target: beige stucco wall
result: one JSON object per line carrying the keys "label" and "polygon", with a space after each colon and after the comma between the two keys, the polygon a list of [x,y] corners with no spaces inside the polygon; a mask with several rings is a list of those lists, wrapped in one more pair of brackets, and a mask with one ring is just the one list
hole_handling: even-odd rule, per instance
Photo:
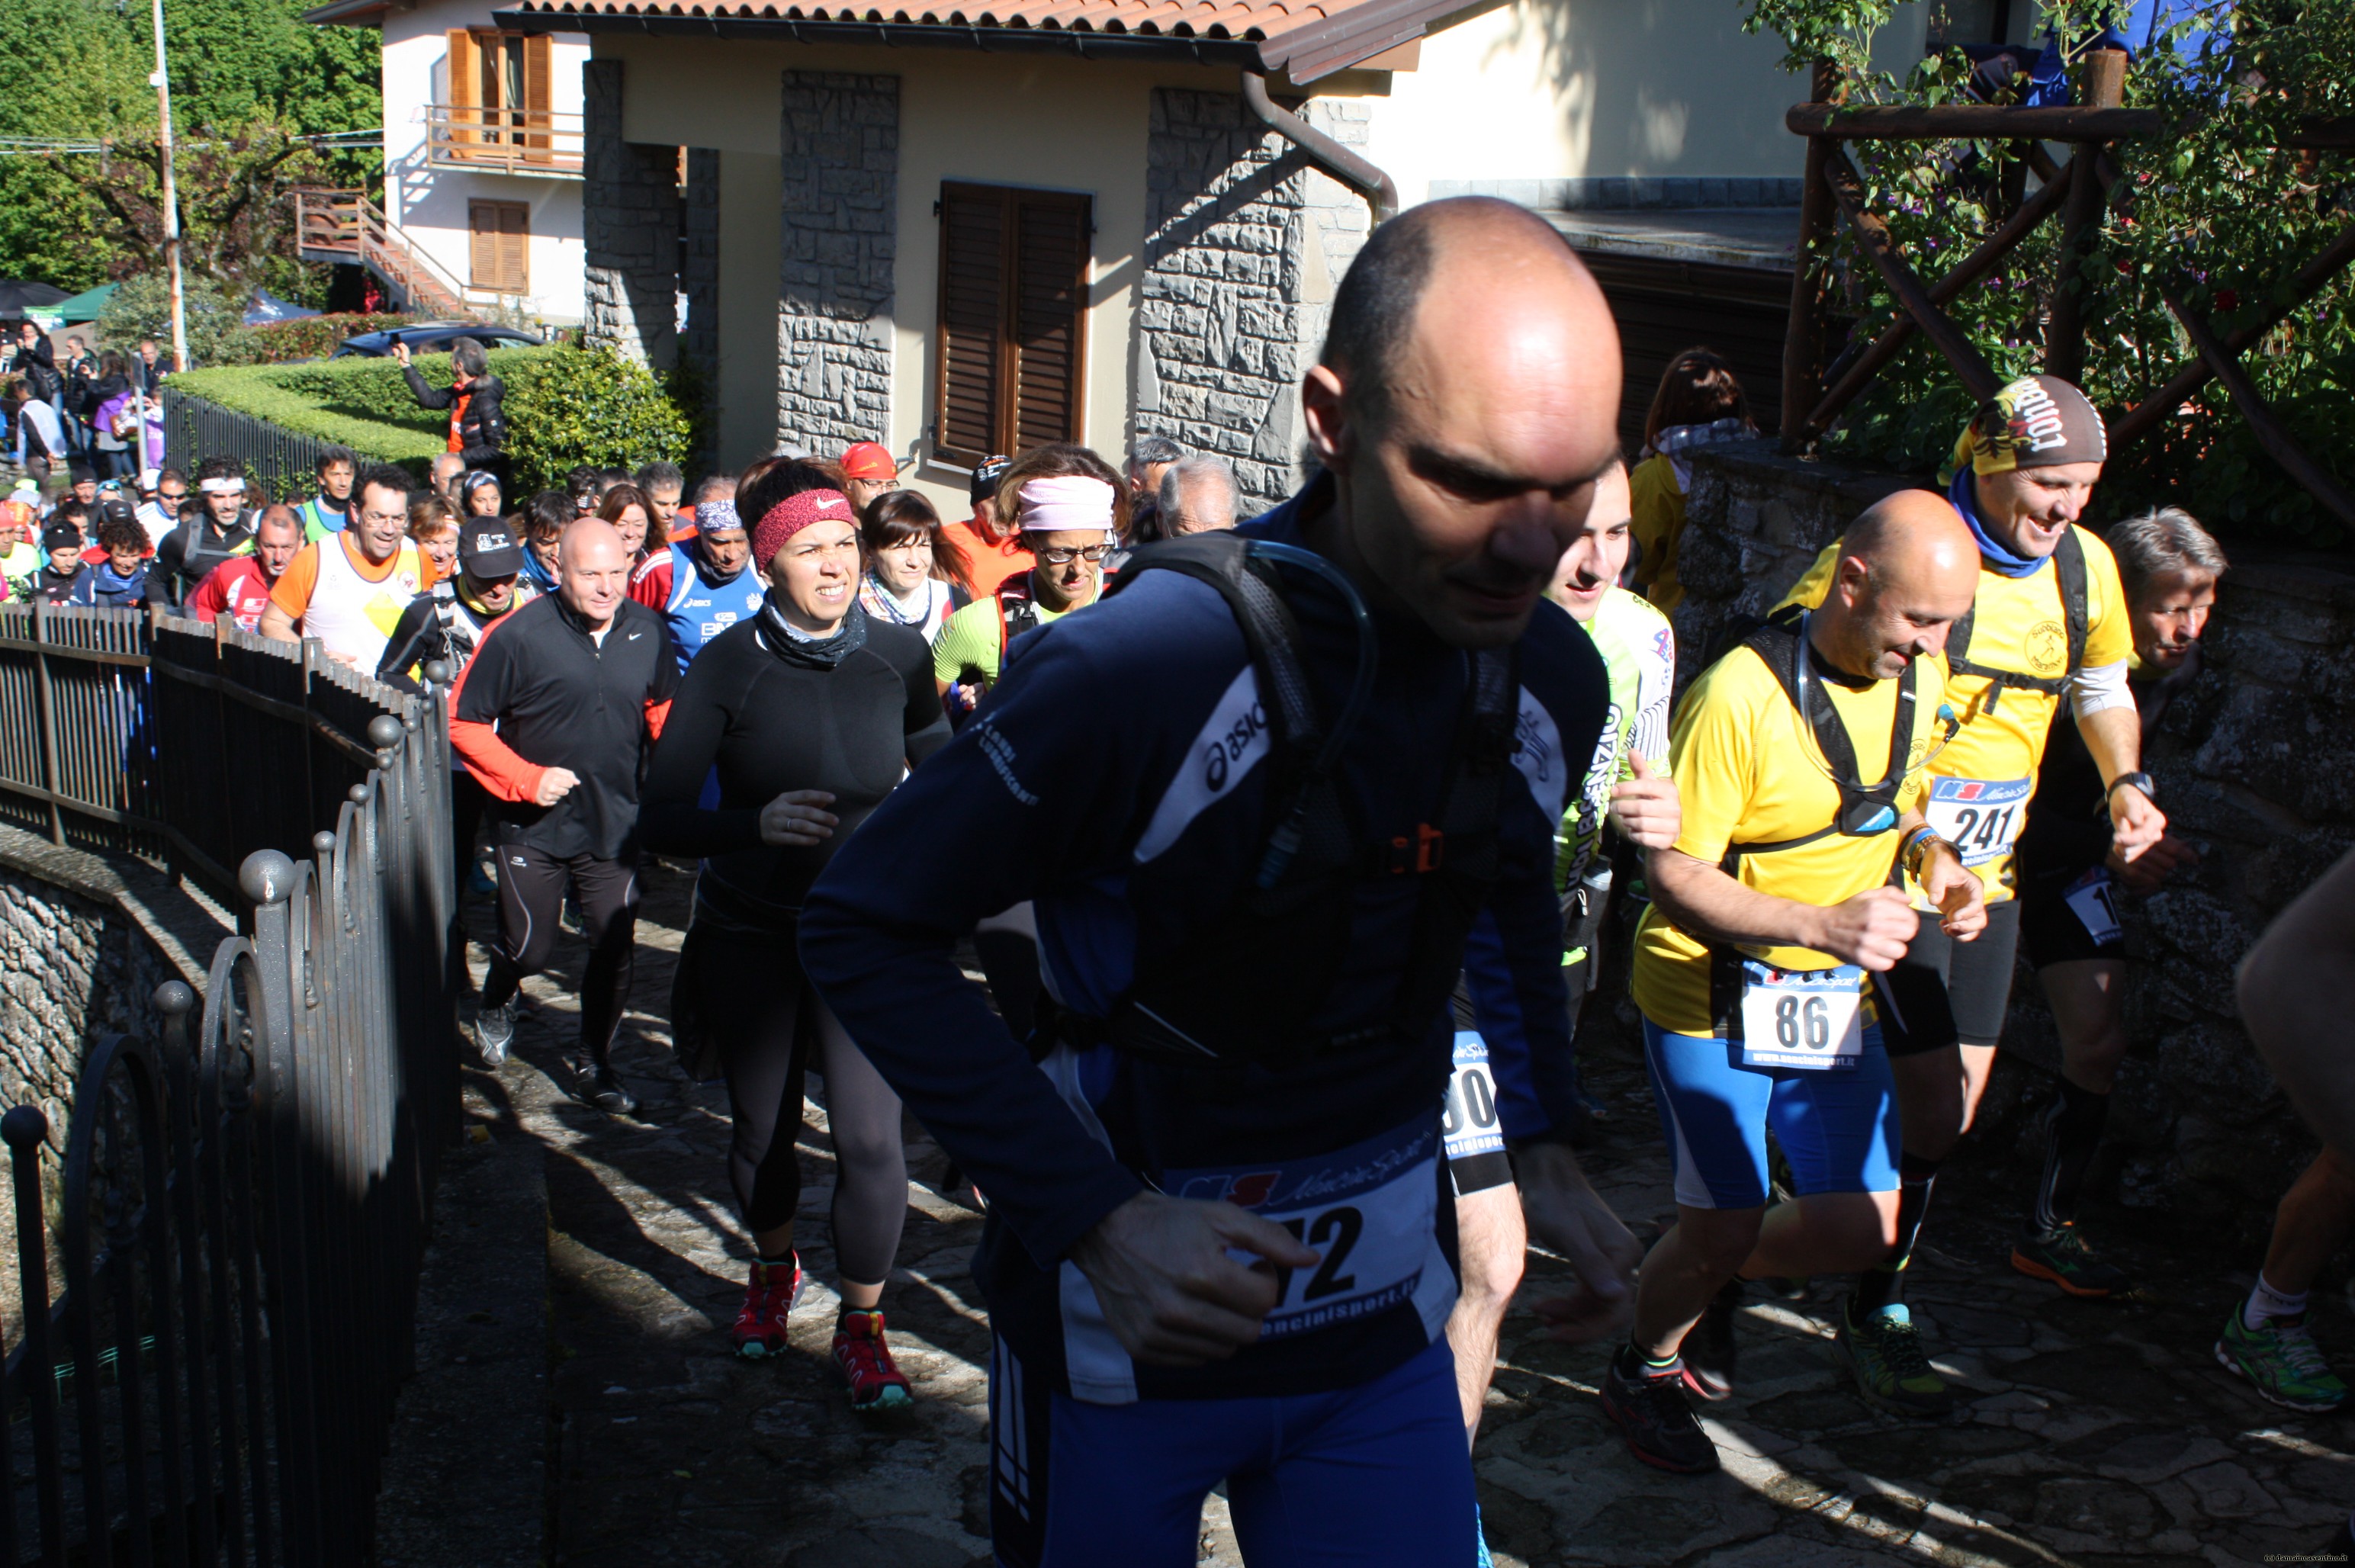
{"label": "beige stucco wall", "polygon": [[[1806,95],[1804,80],[1777,69],[1785,46],[1777,36],[1742,33],[1741,0],[1512,0],[1504,5],[1473,6],[1423,40],[1417,69],[1398,72],[1374,116],[1369,155],[1391,174],[1408,205],[1427,198],[1432,183],[1614,176],[1797,176],[1803,147],[1782,125],[1785,109]],[[1920,54],[1925,7],[1907,3],[1875,44],[1882,63],[1899,70]]]}
{"label": "beige stucco wall", "polygon": [[[1129,331],[1145,230],[1146,143],[1150,88],[1158,84],[1226,88],[1233,79],[1225,71],[960,51],[845,48],[602,35],[593,40],[597,56],[625,60],[624,134],[634,142],[716,147],[722,153],[720,338],[721,461],[734,469],[768,449],[773,400],[780,80],[786,69],[894,74],[900,79],[893,395],[887,444],[904,457],[930,417],[939,235],[933,207],[944,179],[1089,192],[1093,199],[1094,240],[1086,349],[1082,439],[1116,462],[1127,434],[1133,370]],[[928,464],[910,475],[951,518],[966,515],[963,471]]]}

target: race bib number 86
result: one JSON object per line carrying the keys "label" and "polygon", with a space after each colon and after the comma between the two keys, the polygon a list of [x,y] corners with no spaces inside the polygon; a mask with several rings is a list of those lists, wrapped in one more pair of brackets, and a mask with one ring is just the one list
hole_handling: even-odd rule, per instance
{"label": "race bib number 86", "polygon": [[1847,1069],[1857,1066],[1862,1055],[1862,970],[1854,965],[1817,971],[1782,970],[1752,961],[1743,963],[1741,1011],[1742,1027],[1742,1059],[1745,1065],[1822,1070]]}

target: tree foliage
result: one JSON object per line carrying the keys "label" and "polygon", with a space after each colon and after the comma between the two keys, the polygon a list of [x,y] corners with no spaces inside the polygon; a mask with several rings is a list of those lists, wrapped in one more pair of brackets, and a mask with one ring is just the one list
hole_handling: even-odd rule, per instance
{"label": "tree foliage", "polygon": [[[2355,181],[2346,155],[2283,150],[2302,116],[2355,114],[2355,0],[2239,0],[2221,27],[2182,22],[2128,72],[2126,103],[2160,112],[2166,133],[2113,146],[2130,196],[2106,208],[2101,240],[2073,278],[2062,279],[2059,219],[2050,219],[1987,277],[1945,308],[2001,377],[2041,368],[2052,293],[2065,283],[2080,289],[2087,334],[2086,390],[2109,417],[2144,401],[2193,357],[2166,295],[2206,315],[2220,336],[2258,325],[2290,296],[2287,280],[2355,217]],[[2115,454],[2096,502],[2114,516],[2158,501],[2182,505],[2219,529],[2339,544],[2343,531],[2266,456],[2222,389],[2211,379],[2152,436]],[[1926,281],[1956,263],[2009,215],[2002,143],[1846,143],[1907,260]],[[2346,484],[2355,476],[2355,286],[2343,276],[2253,343],[2240,362],[2298,444]],[[1902,80],[1870,69],[1871,34],[1891,15],[1890,0],[1748,0],[1748,26],[1783,34],[1794,69],[1829,58],[1848,102],[1931,103],[1977,101],[1968,64],[1957,51],[1923,61]],[[1828,444],[1919,471],[1942,461],[1972,406],[1942,357],[1918,335],[1840,421]],[[1870,340],[1902,310],[1845,231],[1816,263],[1837,306],[1855,315],[1852,341]],[[2042,7],[2058,37],[2083,49],[2122,6],[2084,1]]]}
{"label": "tree foliage", "polygon": [[[186,269],[242,288],[260,286],[310,303],[325,295],[325,270],[294,261],[284,194],[297,180],[360,185],[375,176],[378,154],[317,150],[303,137],[376,127],[381,116],[376,31],[301,24],[301,0],[165,0],[165,20],[177,154],[176,167]],[[155,266],[163,231],[156,97],[147,80],[155,59],[150,7],[102,0],[7,0],[0,5],[0,57],[11,64],[11,90],[0,98],[0,135],[104,144],[104,153],[64,152],[0,156],[0,275],[34,278],[75,290]]]}

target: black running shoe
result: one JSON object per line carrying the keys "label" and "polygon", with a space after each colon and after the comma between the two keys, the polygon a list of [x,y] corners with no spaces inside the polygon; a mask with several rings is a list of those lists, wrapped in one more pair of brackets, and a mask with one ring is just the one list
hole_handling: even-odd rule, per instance
{"label": "black running shoe", "polygon": [[1603,1410],[1618,1429],[1636,1458],[1657,1468],[1679,1474],[1706,1474],[1720,1469],[1719,1454],[1687,1402],[1680,1366],[1656,1375],[1628,1375],[1622,1371],[1619,1358],[1614,1360],[1601,1387]]}
{"label": "black running shoe", "polygon": [[1712,1403],[1726,1399],[1733,1390],[1738,1350],[1734,1324],[1744,1298],[1743,1283],[1736,1277],[1721,1289],[1679,1348],[1683,1383],[1692,1393]]}
{"label": "black running shoe", "polygon": [[566,1092],[577,1100],[615,1116],[632,1116],[640,1109],[640,1102],[611,1065],[598,1065],[583,1053],[573,1053],[563,1058],[570,1078]]}

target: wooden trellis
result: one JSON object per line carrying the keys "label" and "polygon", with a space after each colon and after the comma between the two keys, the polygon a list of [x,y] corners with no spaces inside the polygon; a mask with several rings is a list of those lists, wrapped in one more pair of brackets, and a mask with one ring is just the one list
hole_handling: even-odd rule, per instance
{"label": "wooden trellis", "polygon": [[[1986,276],[2030,234],[2058,211],[2062,222],[2062,255],[2046,325],[2046,371],[2081,381],[2085,354],[2081,267],[2099,242],[2103,208],[2128,210],[2132,193],[2108,147],[2115,142],[2159,136],[2166,129],[2157,111],[2122,108],[2126,57],[2119,50],[2096,50],[2085,59],[2085,105],[2051,107],[1972,105],[1846,107],[1833,100],[1837,81],[1828,65],[1817,68],[1811,100],[1788,111],[1785,127],[1808,139],[1799,251],[1784,366],[1782,441],[1794,452],[1821,435],[1917,332],[1929,339],[1975,400],[1991,398],[2000,383],[1983,356],[1943,309]],[[2018,163],[2035,170],[2043,183],[1985,240],[1936,282],[1925,283],[1909,264],[1886,223],[1869,209],[1865,185],[1842,144],[1843,141],[1964,140],[2009,144]],[[2211,378],[2220,382],[2267,454],[2340,522],[2355,528],[2355,501],[2296,443],[2241,366],[2239,357],[2355,261],[2355,223],[2316,252],[2256,322],[2223,336],[2171,284],[2161,294],[2195,351],[2158,389],[2107,426],[2113,453],[2160,428]],[[1829,238],[1836,212],[1847,219],[1860,251],[1903,308],[1870,344],[1852,345],[1819,377],[1825,304],[1806,261],[1811,251]],[[2312,152],[2355,148],[2355,119],[2308,120],[2286,145]],[[2070,144],[2069,159],[2057,165],[2041,150],[2045,140]]]}

